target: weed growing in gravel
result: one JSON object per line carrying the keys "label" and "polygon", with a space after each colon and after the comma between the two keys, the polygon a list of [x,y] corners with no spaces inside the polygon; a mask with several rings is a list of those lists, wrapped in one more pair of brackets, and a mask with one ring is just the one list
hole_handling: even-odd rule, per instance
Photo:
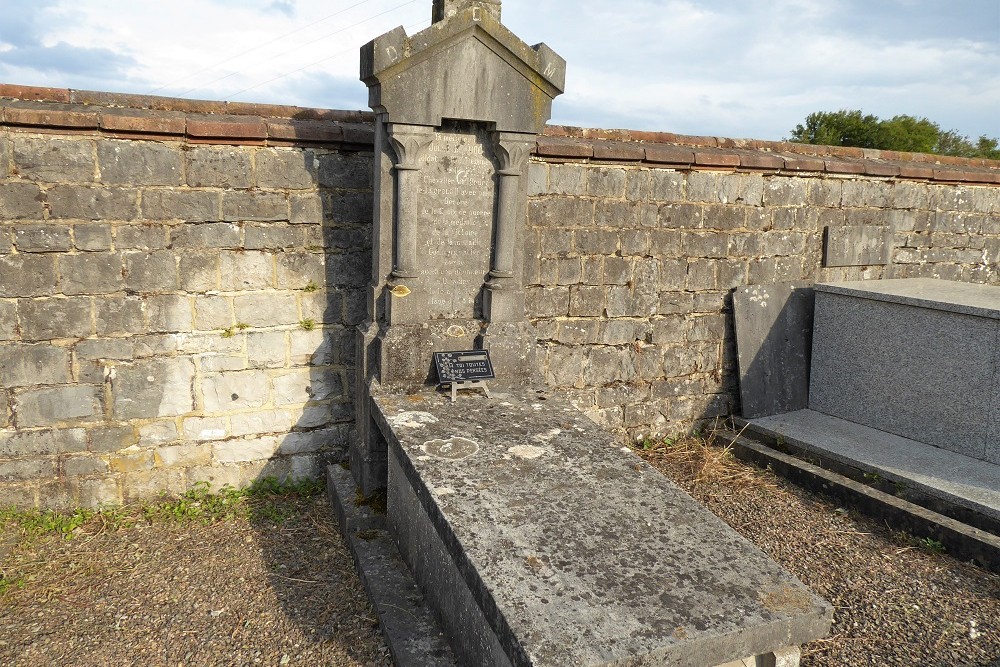
{"label": "weed growing in gravel", "polygon": [[27,580],[25,577],[18,575],[13,575],[9,577],[4,572],[0,572],[0,597],[16,589],[21,589],[25,588],[27,584]]}
{"label": "weed growing in gravel", "polygon": [[254,501],[249,504],[249,518],[256,521],[267,522],[280,525],[295,514],[294,510],[285,500],[290,497],[309,498],[320,494],[326,489],[322,481],[307,479],[283,483],[274,478],[267,478],[257,481],[246,490],[247,497]]}
{"label": "weed growing in gravel", "polygon": [[127,506],[95,510],[79,508],[66,511],[42,510],[18,510],[12,507],[0,508],[0,530],[15,530],[23,539],[55,535],[68,539],[81,532],[97,533],[125,529],[140,523],[170,522],[174,523],[197,522],[207,524],[236,519],[250,519],[260,515],[273,521],[289,515],[278,510],[276,503],[286,499],[311,497],[322,493],[325,487],[322,481],[306,480],[283,482],[273,478],[264,478],[243,489],[237,489],[228,485],[214,491],[207,482],[201,482],[177,498],[169,498]]}
{"label": "weed growing in gravel", "polygon": [[14,524],[24,536],[34,536],[46,534],[59,534],[68,540],[76,530],[93,518],[95,511],[85,509],[75,509],[69,512],[59,512],[51,510],[33,510],[20,511],[8,506],[0,511],[0,527],[5,528]]}
{"label": "weed growing in gravel", "polygon": [[899,542],[907,545],[911,547],[915,547],[932,554],[944,554],[947,550],[943,543],[930,537],[918,538],[906,531],[891,531],[892,536]]}
{"label": "weed growing in gravel", "polygon": [[939,541],[929,537],[916,540],[916,546],[917,546],[931,553],[939,554],[943,554],[946,550],[945,546]]}

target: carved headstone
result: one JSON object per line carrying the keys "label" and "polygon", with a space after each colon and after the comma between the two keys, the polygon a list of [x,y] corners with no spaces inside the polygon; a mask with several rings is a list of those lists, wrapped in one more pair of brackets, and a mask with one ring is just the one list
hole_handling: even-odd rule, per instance
{"label": "carved headstone", "polygon": [[523,242],[527,195],[524,174],[528,157],[551,112],[551,103],[564,87],[565,62],[544,44],[528,47],[500,23],[500,0],[433,0],[433,25],[410,38],[400,27],[368,43],[361,51],[361,78],[369,87],[369,102],[376,115],[373,272],[368,298],[368,318],[359,335],[357,406],[358,440],[352,450],[352,470],[365,493],[385,484],[385,444],[367,416],[372,393],[409,391],[433,379],[432,353],[483,348],[490,350],[499,383],[526,384],[534,373],[535,336],[524,311]]}

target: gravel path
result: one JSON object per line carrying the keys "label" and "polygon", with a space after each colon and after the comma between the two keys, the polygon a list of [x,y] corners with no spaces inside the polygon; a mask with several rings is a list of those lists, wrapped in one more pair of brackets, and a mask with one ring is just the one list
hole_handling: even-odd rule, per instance
{"label": "gravel path", "polygon": [[14,584],[0,602],[0,664],[21,666],[62,665],[95,666],[294,665],[351,667],[391,665],[373,615],[325,499],[319,496],[310,499],[282,501],[279,510],[290,518],[276,523],[238,518],[210,525],[190,521],[180,525],[170,522],[91,534],[100,527],[90,525],[71,541],[48,536],[27,547],[15,548],[2,563],[5,576],[22,576],[23,587]]}
{"label": "gravel path", "polygon": [[[322,497],[292,497],[275,500],[256,518],[237,517],[209,524],[155,520],[119,530],[93,519],[66,541],[57,535],[23,540],[10,525],[0,533],[0,664],[16,666],[54,665],[103,666],[285,665],[389,667],[390,659],[329,508]],[[692,441],[643,453],[646,458],[837,607],[831,638],[805,646],[802,667],[864,665],[1000,667],[1000,577],[913,545],[907,537],[851,513]]]}

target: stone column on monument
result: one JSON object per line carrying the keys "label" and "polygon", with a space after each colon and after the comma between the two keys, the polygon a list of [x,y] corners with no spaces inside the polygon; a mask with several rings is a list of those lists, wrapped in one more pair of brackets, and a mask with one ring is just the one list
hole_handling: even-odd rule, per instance
{"label": "stone column on monument", "polygon": [[535,144],[535,136],[500,132],[496,140],[497,156],[500,161],[498,192],[498,208],[496,224],[496,236],[491,278],[503,280],[513,278],[514,247],[517,224],[516,218],[520,192],[520,178],[531,150]]}
{"label": "stone column on monument", "polygon": [[395,250],[392,277],[397,278],[416,278],[419,274],[416,264],[419,208],[419,198],[417,176],[420,166],[421,153],[432,143],[434,137],[433,128],[422,126],[388,124],[388,136],[397,157],[394,169],[396,175]]}
{"label": "stone column on monument", "polygon": [[491,322],[513,322],[524,320],[524,302],[516,279],[518,275],[515,269],[516,246],[518,242],[518,218],[524,214],[522,207],[522,175],[529,155],[535,144],[535,136],[521,133],[497,132],[494,139],[499,166],[497,173],[497,208],[491,269],[486,287],[486,319]]}

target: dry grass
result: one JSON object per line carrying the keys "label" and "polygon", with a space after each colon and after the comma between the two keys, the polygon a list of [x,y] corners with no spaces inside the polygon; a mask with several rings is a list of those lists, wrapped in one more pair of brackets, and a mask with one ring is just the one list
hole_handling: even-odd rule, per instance
{"label": "dry grass", "polygon": [[217,495],[198,490],[175,500],[95,513],[1,512],[0,526],[0,664],[21,666],[190,665],[306,664],[336,667],[389,666],[385,646],[332,514],[317,485],[293,489],[267,484],[249,492],[231,490]]}
{"label": "dry grass", "polygon": [[771,477],[761,475],[757,470],[738,461],[732,452],[732,443],[724,447],[709,445],[711,438],[695,434],[655,441],[646,441],[642,447],[641,454],[647,461],[668,464],[675,482],[697,490],[707,490],[722,485],[735,488],[777,489],[777,482]]}

